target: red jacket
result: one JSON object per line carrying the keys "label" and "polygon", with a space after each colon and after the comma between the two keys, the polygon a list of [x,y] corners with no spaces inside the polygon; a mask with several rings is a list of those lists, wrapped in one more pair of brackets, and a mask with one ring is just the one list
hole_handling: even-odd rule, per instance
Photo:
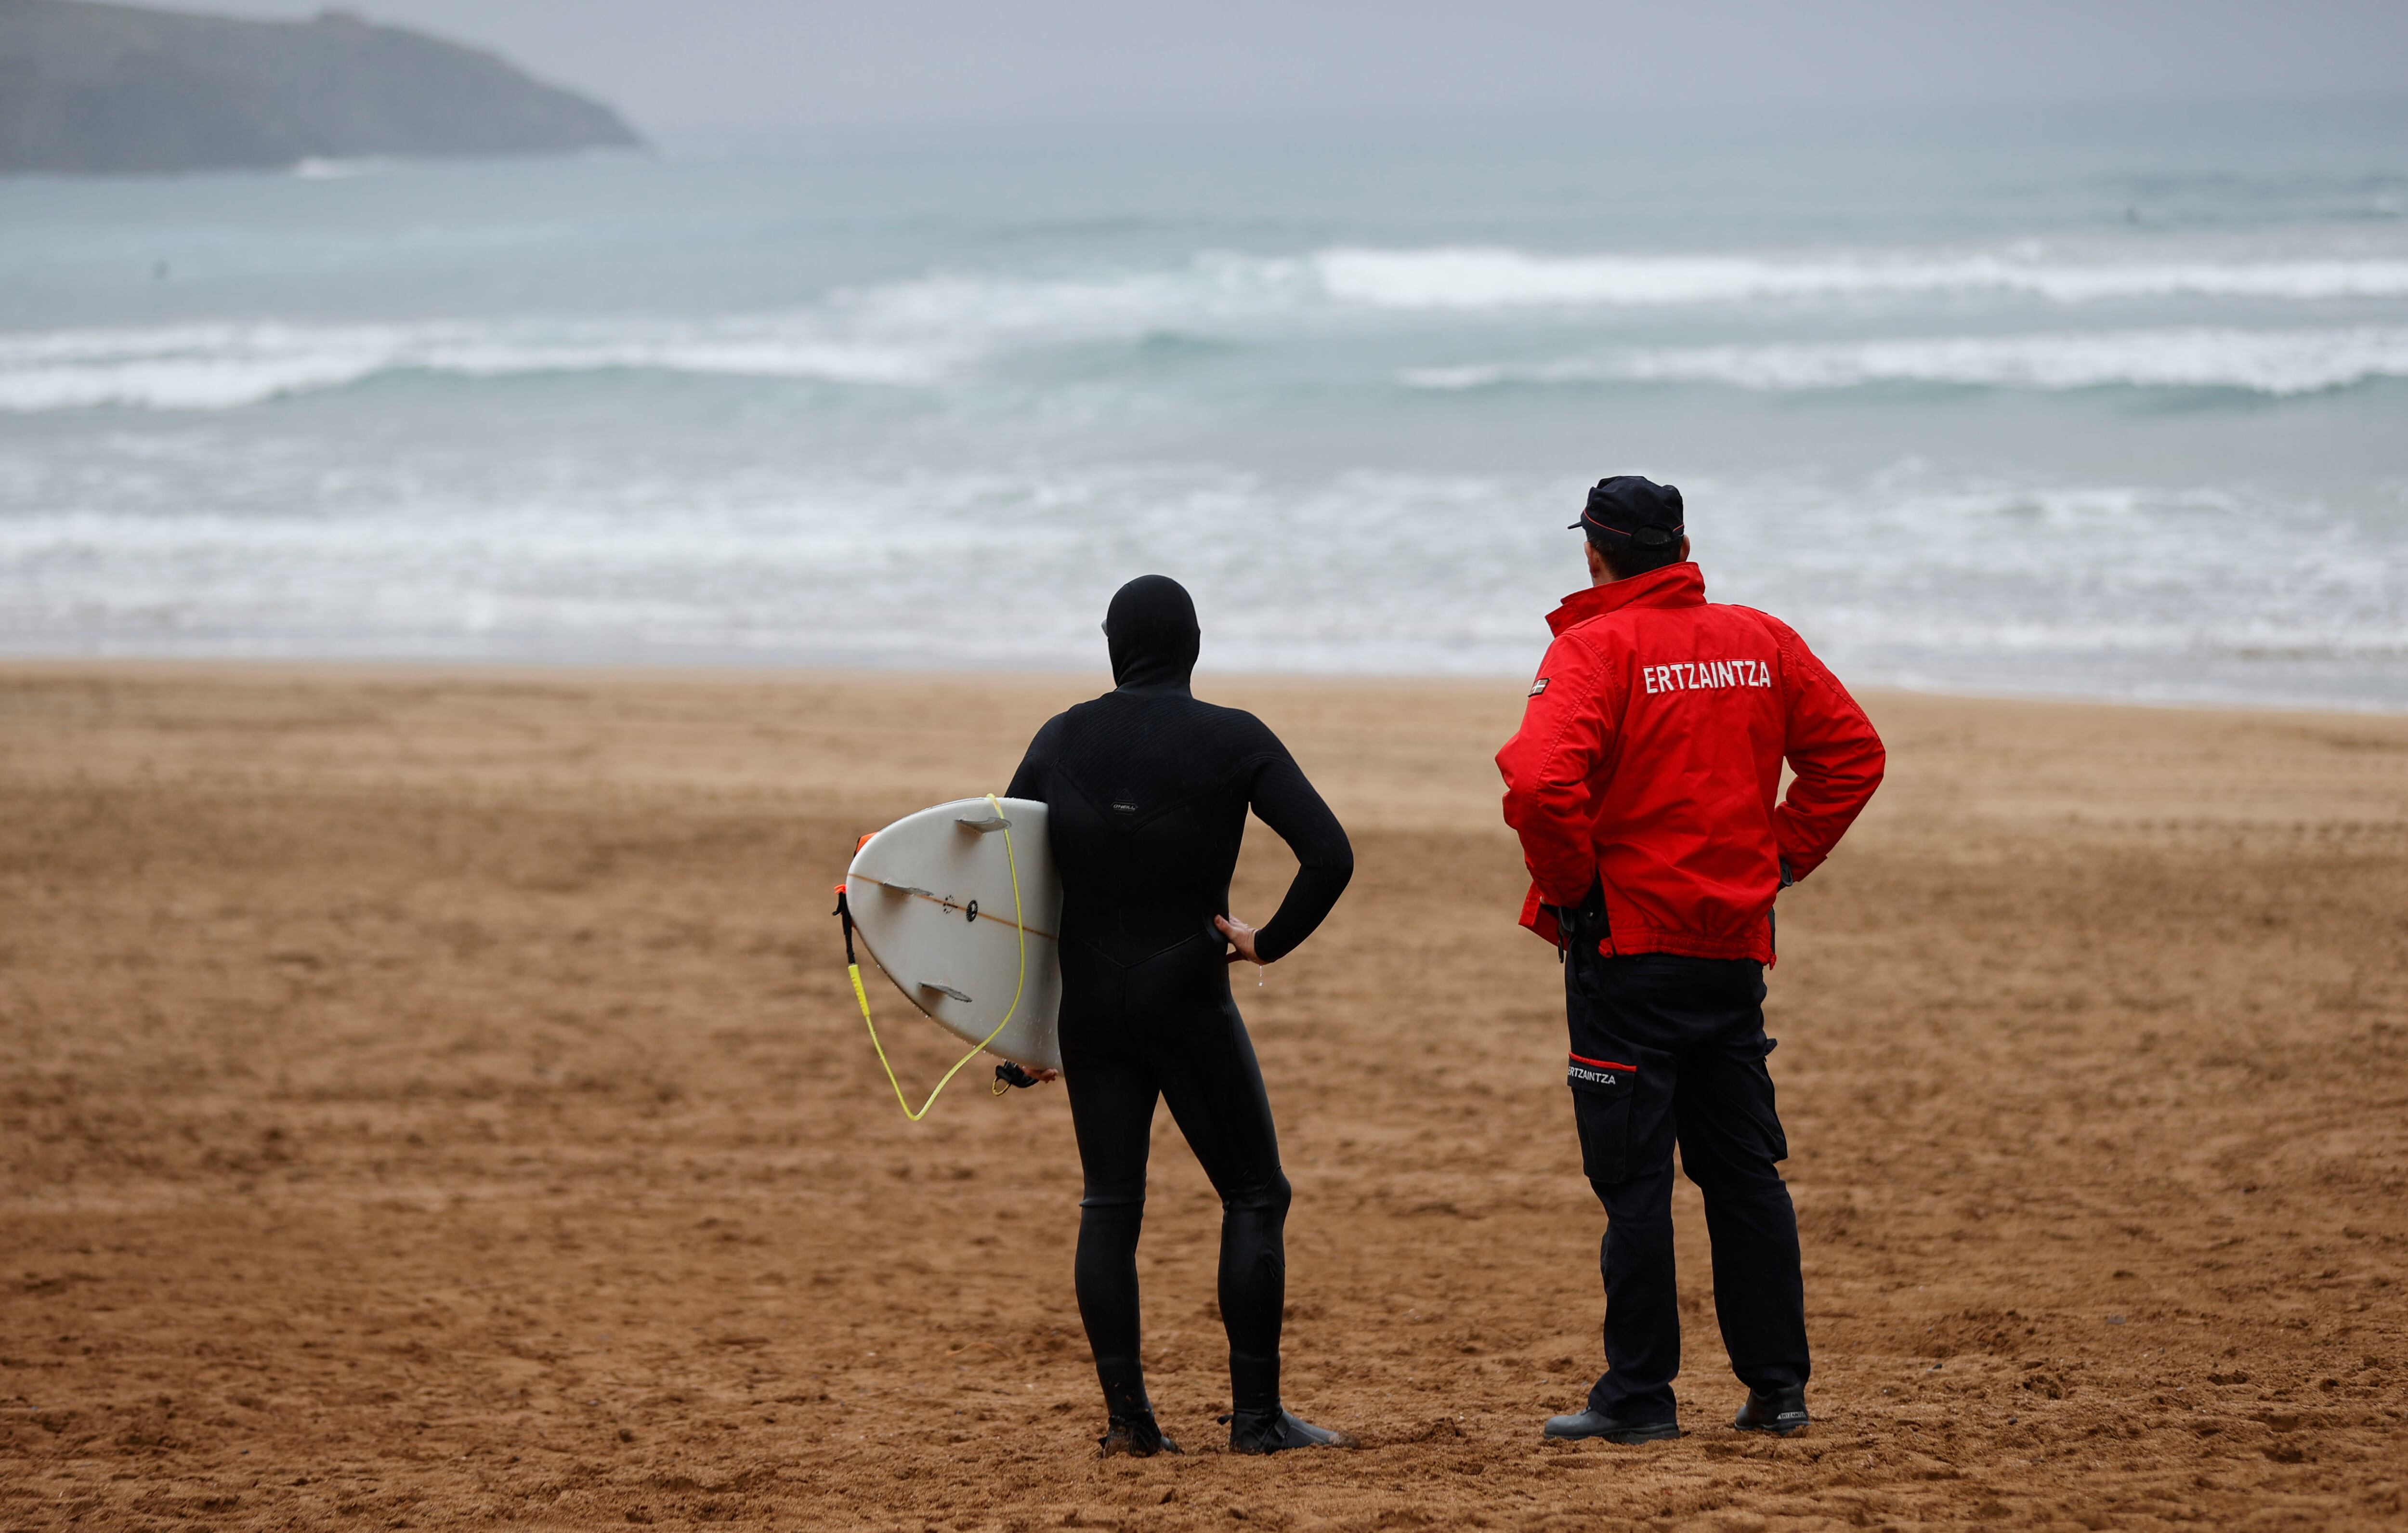
{"label": "red jacket", "polygon": [[[1506,784],[1504,818],[1519,834],[1533,881],[1521,923],[1552,942],[1558,933],[1542,905],[1575,906],[1601,878],[1610,931],[1600,950],[1772,961],[1770,913],[1785,868],[1794,881],[1823,862],[1881,782],[1885,757],[1879,737],[1856,703],[1790,627],[1753,609],[1705,602],[1701,570],[1686,562],[1571,595],[1547,620],[1555,636],[1531,688],[1521,729],[1496,757]],[[1776,803],[1784,757],[1797,775],[1785,801]]]}

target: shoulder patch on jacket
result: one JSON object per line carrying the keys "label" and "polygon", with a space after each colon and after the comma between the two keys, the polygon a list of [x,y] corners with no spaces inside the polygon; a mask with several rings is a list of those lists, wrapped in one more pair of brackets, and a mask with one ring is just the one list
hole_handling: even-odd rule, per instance
{"label": "shoulder patch on jacket", "polygon": [[1549,678],[1540,677],[1529,690],[1527,695],[1533,697],[1540,695],[1545,691],[1549,683]]}

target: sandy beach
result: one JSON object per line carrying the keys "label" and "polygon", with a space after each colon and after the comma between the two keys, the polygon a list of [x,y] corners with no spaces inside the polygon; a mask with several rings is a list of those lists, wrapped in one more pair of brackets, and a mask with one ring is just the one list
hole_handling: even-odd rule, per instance
{"label": "sandy beach", "polygon": [[[1488,759],[1519,713],[1519,683],[1207,681],[1199,693],[1255,709],[1286,738],[1355,837],[1358,881],[1319,937],[1242,989],[1294,1180],[1286,1385],[1296,1410],[1362,1435],[1365,1450],[1254,1461],[1219,1452],[1226,1383],[1212,1294],[1217,1206],[1164,1115],[1142,1263],[1154,1398],[1187,1456],[1098,1462],[1100,1411],[1070,1289],[1079,1172],[1059,1087],[991,1097],[972,1072],[916,1127],[896,1109],[847,992],[829,892],[857,835],[927,802],[1000,788],[1035,725],[1100,679],[16,664],[0,681],[0,1526],[302,1527],[745,1526],[915,1529],[1859,1526],[1926,1521],[2089,1528],[2401,1526],[2408,1482],[2408,718],[1868,696],[1892,751],[1888,785],[1829,866],[1784,897],[1770,1009],[1816,1354],[1813,1430],[1782,1442],[1735,1435],[1694,1191],[1682,1188],[1685,1439],[1642,1450],[1541,1442],[1540,1418],[1576,1406],[1598,1366],[1598,1206],[1577,1172],[1555,954],[1512,924],[1523,880]],[[879,986],[905,1082],[933,1082],[950,1051]],[[1285,860],[1257,825],[1235,903],[1267,915]]]}

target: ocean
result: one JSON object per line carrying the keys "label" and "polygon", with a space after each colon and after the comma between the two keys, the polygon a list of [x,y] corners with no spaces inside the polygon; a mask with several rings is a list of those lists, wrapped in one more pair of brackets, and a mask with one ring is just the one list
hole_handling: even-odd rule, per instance
{"label": "ocean", "polygon": [[1198,596],[1208,670],[1526,676],[1544,646],[1543,613],[1584,579],[1571,522],[1599,475],[1638,472],[1681,486],[1711,595],[1781,614],[1852,682],[1965,691],[2397,709],[2408,706],[2408,104],[1705,117],[1509,124],[996,131],[738,154],[446,165],[341,164],[171,180],[0,179],[0,653],[1100,669],[1103,603],[1131,575],[1168,572]]}

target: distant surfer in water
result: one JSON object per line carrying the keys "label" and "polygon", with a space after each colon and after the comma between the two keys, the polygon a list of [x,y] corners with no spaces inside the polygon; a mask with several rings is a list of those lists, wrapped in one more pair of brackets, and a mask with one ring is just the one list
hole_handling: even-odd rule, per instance
{"label": "distant surfer in water", "polygon": [[[1075,1266],[1077,1297],[1108,1408],[1105,1455],[1181,1451],[1157,1425],[1142,1379],[1136,1254],[1143,1211],[1150,1135],[1157,1096],[1165,1101],[1224,1204],[1218,1297],[1231,1352],[1230,1448],[1246,1454],[1354,1443],[1350,1437],[1303,1422],[1281,1406],[1279,1350],[1284,1296],[1283,1222],[1291,1201],[1264,1082],[1227,980],[1231,962],[1271,963],[1297,947],[1329,912],[1352,876],[1353,855],[1343,829],[1272,731],[1250,714],[1197,701],[1189,688],[1201,638],[1192,598],[1174,580],[1146,575],[1116,593],[1104,623],[1117,689],[1053,718],[1036,735],[1007,795],[1047,803],[1051,845],[1062,878],[1060,1048],[1085,1182]],[[1301,866],[1273,920],[1258,930],[1228,915],[1228,889],[1250,808],[1288,843]]]}

